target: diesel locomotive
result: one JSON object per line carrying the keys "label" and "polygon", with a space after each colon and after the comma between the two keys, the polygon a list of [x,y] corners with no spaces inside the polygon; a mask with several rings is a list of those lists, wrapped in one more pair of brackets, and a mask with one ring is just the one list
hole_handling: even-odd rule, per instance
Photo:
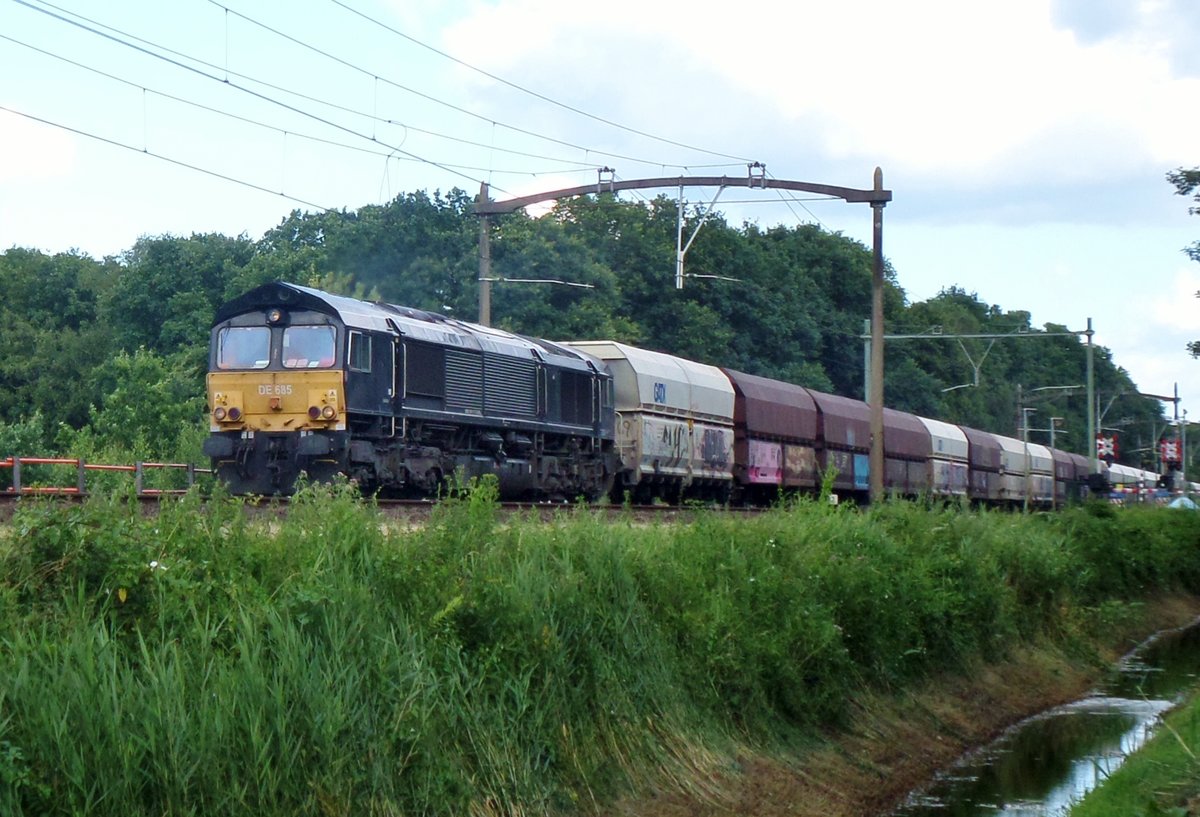
{"label": "diesel locomotive", "polygon": [[608,493],[616,472],[612,375],[598,359],[578,350],[405,307],[348,298],[280,281],[252,290],[218,308],[211,333],[208,387],[211,432],[203,444],[219,478],[235,493],[290,495],[302,473],[317,481],[342,473],[364,489],[397,496],[435,496],[449,476],[497,475],[502,496],[517,498],[597,498]]}

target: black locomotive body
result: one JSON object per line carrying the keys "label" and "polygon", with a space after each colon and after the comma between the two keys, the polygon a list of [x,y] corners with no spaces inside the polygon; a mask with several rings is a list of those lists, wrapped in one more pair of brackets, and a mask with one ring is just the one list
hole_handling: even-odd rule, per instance
{"label": "black locomotive body", "polygon": [[204,445],[221,479],[236,493],[291,494],[301,472],[316,480],[344,473],[366,490],[406,496],[434,496],[450,476],[497,475],[502,496],[512,498],[600,497],[608,492],[615,469],[612,377],[600,362],[577,350],[404,307],[347,298],[278,281],[257,288],[222,306],[213,321],[208,382],[211,433]]}

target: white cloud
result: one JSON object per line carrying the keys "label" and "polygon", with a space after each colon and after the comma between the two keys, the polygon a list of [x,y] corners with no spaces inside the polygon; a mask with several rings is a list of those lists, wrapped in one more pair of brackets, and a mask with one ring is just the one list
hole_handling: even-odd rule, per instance
{"label": "white cloud", "polygon": [[[706,86],[730,85],[742,94],[736,111],[726,111],[754,141],[792,131],[834,159],[864,157],[898,172],[934,176],[956,185],[1020,181],[1077,180],[1082,177],[1142,172],[1146,164],[1171,166],[1188,161],[1192,135],[1200,128],[1200,112],[1181,102],[1200,96],[1200,80],[1172,77],[1166,30],[1145,25],[1088,44],[1052,18],[1050,0],[1024,0],[996,5],[940,0],[912,3],[872,0],[850,3],[750,2],[737,7],[615,0],[600,11],[590,4],[513,0],[488,6],[456,26],[450,39],[456,54],[477,54],[501,75],[522,77],[527,84],[604,105],[604,114],[646,123],[642,113],[657,117],[647,129],[679,134],[680,99],[693,96],[706,103]],[[648,96],[660,100],[657,110],[631,107]],[[1155,4],[1143,5],[1137,14],[1149,18]],[[610,94],[593,97],[601,86]],[[719,121],[721,110],[706,114]]]}

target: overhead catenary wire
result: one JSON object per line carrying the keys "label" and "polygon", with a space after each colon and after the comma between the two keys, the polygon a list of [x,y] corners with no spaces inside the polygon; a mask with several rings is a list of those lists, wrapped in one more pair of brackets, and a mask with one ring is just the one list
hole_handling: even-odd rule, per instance
{"label": "overhead catenary wire", "polygon": [[[568,111],[620,130],[659,142],[699,153],[735,160],[739,162],[749,162],[748,158],[703,148],[660,136],[622,124],[560,101],[499,76],[456,57],[405,33],[351,6],[342,0],[329,0],[334,4],[355,15],[416,45],[503,85]],[[208,1],[220,6],[216,0]]]}
{"label": "overhead catenary wire", "polygon": [[[12,0],[16,3],[118,44],[163,61],[207,79],[214,81],[333,128],[378,144],[387,144],[368,135],[282,101],[206,72],[202,70],[114,36],[36,6],[26,0]],[[416,160],[477,184],[479,180],[440,162],[429,159],[399,147],[388,145],[393,150]],[[201,64],[206,64],[198,60],[192,60]],[[171,53],[169,49],[162,49]]]}
{"label": "overhead catenary wire", "polygon": [[[34,1],[120,35],[114,36],[64,16],[39,8],[28,0],[13,0],[18,4],[94,35],[194,74],[202,78],[215,81],[258,99],[387,149],[387,153],[366,149],[272,125],[188,100],[180,96],[149,88],[141,84],[120,78],[70,60],[67,62],[151,93],[221,115],[279,132],[286,138],[288,134],[336,147],[384,157],[388,160],[409,161],[430,165],[476,183],[480,180],[468,173],[522,175],[534,176],[578,172],[591,172],[597,169],[594,164],[510,150],[492,145],[488,149],[577,166],[577,170],[560,169],[546,170],[507,170],[438,161],[397,146],[389,146],[386,141],[318,115],[225,78],[225,79],[152,50],[157,49],[168,54],[174,54],[187,61],[221,71],[220,67],[82,16],[43,0]],[[370,119],[461,142],[479,147],[481,143],[464,140],[411,126],[404,123],[355,110],[262,81],[248,75],[229,71],[226,75],[245,79],[250,82],[323,105],[327,105]],[[730,166],[725,164],[675,164],[648,160],[586,148],[529,131],[524,131],[530,135],[556,142],[571,148],[657,166],[685,169]],[[158,158],[220,178],[224,178],[255,189],[273,192],[268,188],[160,154],[143,151]],[[81,133],[123,147],[134,149],[127,145],[89,132],[46,120],[38,120],[68,130],[77,130]],[[147,44],[150,48],[143,48],[121,37]],[[282,194],[302,203],[324,208],[316,204]],[[6,36],[9,41],[28,47],[36,48]],[[54,58],[65,59],[41,49],[35,49]],[[503,124],[487,119],[495,127],[508,127]],[[502,186],[492,185],[493,189],[507,193]],[[219,7],[226,7],[209,0]]]}
{"label": "overhead catenary wire", "polygon": [[[419,161],[410,157],[396,156],[393,150],[386,151],[359,146],[279,127],[265,122],[198,102],[133,81],[0,33],[0,39],[31,50],[43,55],[124,85],[176,102],[234,120],[276,132],[342,149],[404,161]],[[597,165],[512,151],[520,156],[577,165],[572,169],[554,168],[535,170],[514,170],[496,169],[452,163],[442,163],[447,167],[466,171],[487,172],[505,175],[524,175],[534,177],[543,175],[594,171]],[[465,140],[456,140],[479,146],[479,144]]]}
{"label": "overhead catenary wire", "polygon": [[[814,221],[824,229],[828,229],[818,216],[802,202],[804,201],[794,196],[787,197],[782,190],[776,190],[779,199],[786,205],[798,222],[803,223],[805,222],[795,211],[790,204],[794,201],[810,215]],[[774,179],[779,178],[768,171],[765,172]],[[818,200],[814,198],[808,200]]]}
{"label": "overhead catenary wire", "polygon": [[[492,117],[469,110],[380,75],[225,5],[217,0],[207,0],[213,5],[249,23],[356,72],[460,113],[517,133],[589,153],[645,164],[682,169],[685,165],[638,158],[579,145],[496,120]],[[518,89],[578,114],[650,139],[697,152],[729,159],[737,163],[748,161],[744,158],[696,147],[623,126],[528,90],[466,63],[429,46],[425,46],[439,55],[479,72],[494,80]],[[388,30],[407,37],[394,29],[367,17]],[[730,167],[729,162],[704,166],[711,167]]]}
{"label": "overhead catenary wire", "polygon": [[[149,40],[44,0],[35,0],[43,9],[28,0],[11,0],[33,10],[133,49],[272,102],[283,105],[296,112],[324,122],[321,118],[230,81],[230,76],[310,102],[365,118],[460,142],[467,141],[430,131],[426,131],[406,123],[351,108],[272,83],[207,61]],[[331,55],[326,55],[360,73],[431,102],[492,125],[533,138],[585,153],[652,166],[681,168],[688,167],[727,167],[731,164],[696,165],[670,163],[588,147],[504,123],[375,74]],[[150,48],[219,72],[214,75],[165,57]],[[323,51],[285,34],[278,35],[324,55]],[[230,9],[229,12],[275,33],[273,29]],[[533,154],[530,158],[567,163],[573,161]],[[440,167],[440,162],[419,157],[413,157],[425,163]],[[351,131],[361,138],[380,142],[372,136]],[[143,44],[149,48],[141,48],[120,38]],[[583,167],[595,167],[595,162],[583,162]],[[120,37],[104,33],[96,28],[112,32]],[[480,180],[470,178],[471,183],[478,184]],[[498,192],[508,192],[497,186]],[[51,8],[59,15],[46,10]],[[214,2],[220,8],[226,7]]]}
{"label": "overhead catenary wire", "polygon": [[57,128],[110,145],[145,155],[191,170],[262,192],[277,196],[323,211],[330,211],[336,209],[303,199],[285,192],[271,189],[264,186],[151,151],[147,148],[134,146],[87,131],[43,118],[0,104],[0,110],[26,119]]}

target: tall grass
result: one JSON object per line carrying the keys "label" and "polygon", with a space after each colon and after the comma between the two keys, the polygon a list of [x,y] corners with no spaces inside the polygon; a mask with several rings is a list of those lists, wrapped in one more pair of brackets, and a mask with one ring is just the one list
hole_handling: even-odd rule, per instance
{"label": "tall grass", "polygon": [[494,489],[485,484],[445,502],[422,529],[398,529],[344,485],[303,489],[285,517],[249,514],[238,499],[186,497],[149,518],[124,497],[95,498],[82,506],[24,503],[0,544],[0,814],[317,815],[503,814],[594,811],[630,787],[700,788],[734,742],[787,742],[840,717],[850,688],[895,686],[1061,628],[1080,609],[1198,583],[1200,572],[1200,514],[1130,511],[1033,517],[887,505],[863,514],[803,501],[752,520],[705,513],[689,523],[658,527],[567,512],[553,522],[498,519]]}

